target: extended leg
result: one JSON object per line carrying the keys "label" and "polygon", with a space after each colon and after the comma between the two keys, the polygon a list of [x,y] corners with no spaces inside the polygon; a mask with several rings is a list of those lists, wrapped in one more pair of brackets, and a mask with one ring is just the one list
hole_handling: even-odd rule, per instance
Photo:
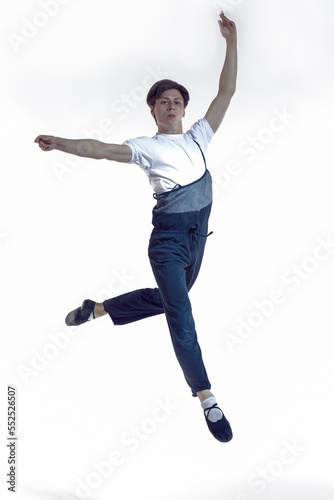
{"label": "extended leg", "polygon": [[84,323],[92,319],[101,317],[108,314],[115,325],[122,325],[160,314],[164,313],[159,290],[156,288],[146,288],[132,291],[104,301],[103,303],[97,303],[91,300],[85,300],[81,306],[68,314],[65,321],[68,326],[76,326]]}
{"label": "extended leg", "polygon": [[132,291],[104,301],[103,304],[105,310],[109,315],[115,325],[123,325],[153,316],[163,314],[164,310],[161,299],[159,288],[145,288]]}

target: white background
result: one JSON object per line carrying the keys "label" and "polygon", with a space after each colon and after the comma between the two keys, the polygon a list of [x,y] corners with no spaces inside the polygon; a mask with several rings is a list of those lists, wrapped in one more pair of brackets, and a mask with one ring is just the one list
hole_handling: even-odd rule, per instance
{"label": "white background", "polygon": [[[1,295],[1,489],[6,492],[7,455],[6,390],[11,383],[17,389],[18,445],[18,500],[78,499],[77,481],[97,481],[89,497],[94,500],[262,500],[332,500],[334,493],[332,451],[334,443],[333,424],[334,229],[333,224],[333,3],[329,0],[232,0],[106,1],[70,0],[66,2],[20,0],[2,6],[1,152],[0,221]],[[205,113],[216,92],[226,45],[218,30],[218,13],[227,4],[226,14],[237,23],[239,54],[238,88],[223,123],[207,151],[208,166],[214,178],[215,199],[206,254],[201,273],[191,295],[197,330],[212,388],[234,431],[234,440],[221,445],[209,433],[198,401],[191,396],[173,352],[165,319],[160,317],[118,328],[107,317],[76,329],[65,328],[64,317],[85,299],[100,300],[137,288],[155,286],[147,255],[154,199],[145,175],[137,166],[69,157],[60,152],[43,153],[33,141],[39,133],[72,138],[93,137],[115,144],[140,135],[154,136],[156,128],[144,99],[149,88],[158,79],[171,78],[187,86],[191,97],[184,123],[184,131]],[[93,464],[109,461],[116,450],[121,459],[100,482]],[[173,405],[168,412],[159,406],[159,401]],[[255,302],[266,304],[266,314],[257,308]],[[232,163],[237,167],[233,176],[227,172]],[[140,438],[132,435],[136,426],[140,428]],[[267,302],[280,295],[280,303]]]}

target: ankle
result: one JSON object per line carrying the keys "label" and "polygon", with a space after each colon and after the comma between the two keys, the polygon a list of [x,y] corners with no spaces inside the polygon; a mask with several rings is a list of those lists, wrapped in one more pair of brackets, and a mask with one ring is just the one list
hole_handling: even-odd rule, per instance
{"label": "ankle", "polygon": [[200,402],[204,401],[204,400],[214,396],[210,390],[205,390],[197,392],[197,396],[199,397],[200,401]]}
{"label": "ankle", "polygon": [[94,315],[95,319],[103,316],[107,314],[107,312],[105,311],[103,303],[96,303],[95,307],[94,308]]}

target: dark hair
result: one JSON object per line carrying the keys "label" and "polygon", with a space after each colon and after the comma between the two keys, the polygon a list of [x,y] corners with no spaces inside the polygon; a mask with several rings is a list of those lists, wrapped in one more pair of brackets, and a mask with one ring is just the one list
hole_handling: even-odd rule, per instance
{"label": "dark hair", "polygon": [[183,86],[172,80],[165,79],[155,83],[151,88],[148,93],[146,102],[150,106],[154,106],[156,101],[165,91],[170,89],[174,89],[178,90],[181,94],[183,98],[184,102],[184,107],[185,109],[190,99],[187,89]]}

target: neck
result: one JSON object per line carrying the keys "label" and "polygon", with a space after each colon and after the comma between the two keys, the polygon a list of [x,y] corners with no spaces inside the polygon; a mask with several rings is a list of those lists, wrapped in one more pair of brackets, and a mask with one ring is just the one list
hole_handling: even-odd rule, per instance
{"label": "neck", "polygon": [[175,124],[175,126],[165,126],[161,124],[158,127],[158,131],[159,133],[168,134],[182,134],[183,132],[182,123],[178,123],[180,124]]}

